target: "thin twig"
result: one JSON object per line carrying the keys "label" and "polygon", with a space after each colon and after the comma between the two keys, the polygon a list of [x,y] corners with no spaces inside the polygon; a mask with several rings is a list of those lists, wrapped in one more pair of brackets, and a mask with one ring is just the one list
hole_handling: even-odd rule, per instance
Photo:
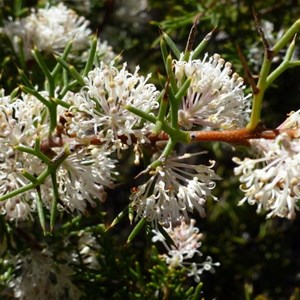
{"label": "thin twig", "polygon": [[[248,141],[252,139],[266,139],[271,140],[276,138],[280,134],[285,133],[292,138],[298,138],[299,134],[297,129],[267,129],[261,126],[258,126],[257,129],[251,131],[245,128],[232,130],[216,131],[188,131],[192,142],[220,142],[244,144],[248,144]],[[46,154],[54,147],[58,148],[62,147],[66,144],[74,145],[75,148],[73,150],[86,146],[91,145],[101,145],[105,143],[98,137],[96,136],[90,136],[90,137],[81,142],[79,139],[76,139],[76,144],[74,144],[75,138],[71,138],[69,137],[64,139],[60,138],[47,139],[41,143],[41,151]],[[169,137],[165,132],[161,132],[161,133],[157,135],[150,133],[147,137],[153,146],[159,142],[168,141]],[[124,135],[118,137],[122,143],[127,143],[128,137]],[[133,144],[137,142],[137,138],[133,135],[131,137],[131,141]]]}
{"label": "thin twig", "polygon": [[273,52],[266,38],[260,23],[260,20],[257,13],[256,12],[254,7],[252,7],[252,10],[255,22],[256,27],[259,34],[261,36],[264,48],[264,50],[268,59],[269,60],[271,61],[273,57]]}
{"label": "thin twig", "polygon": [[237,46],[237,52],[242,64],[243,68],[244,69],[246,78],[251,87],[254,94],[256,94],[260,91],[259,90],[257,87],[256,83],[252,74],[250,70],[244,55],[243,55],[242,51],[239,46],[238,44]]}

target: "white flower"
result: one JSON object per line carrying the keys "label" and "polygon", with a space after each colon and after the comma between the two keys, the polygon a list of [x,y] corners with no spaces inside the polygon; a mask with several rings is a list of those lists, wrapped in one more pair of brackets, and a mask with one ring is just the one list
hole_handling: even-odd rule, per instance
{"label": "white flower", "polygon": [[[125,63],[120,71],[112,65],[107,66],[101,62],[101,66],[91,71],[85,79],[86,84],[81,91],[73,96],[69,95],[69,101],[72,105],[70,110],[74,116],[69,121],[68,133],[79,138],[85,138],[98,136],[102,140],[112,144],[114,148],[125,148],[132,143],[131,135],[135,136],[139,142],[143,143],[147,140],[145,136],[153,126],[147,123],[142,123],[139,117],[127,111],[126,106],[131,105],[145,112],[150,112],[158,107],[157,97],[159,93],[153,84],[147,83],[150,75],[145,78],[138,75],[138,67],[133,74],[129,73],[126,69]],[[121,139],[122,135],[126,139],[124,143]]]}
{"label": "white flower", "polygon": [[203,60],[194,60],[190,59],[186,62],[181,59],[173,62],[176,76],[179,88],[185,79],[191,77],[191,83],[186,95],[182,100],[182,107],[178,113],[179,121],[180,125],[190,130],[195,125],[220,129],[230,129],[242,127],[245,125],[248,119],[250,102],[248,98],[244,96],[244,91],[243,79],[235,73],[231,75],[232,71],[232,65],[224,60],[217,53],[207,61],[208,56],[206,54]]}
{"label": "white flower", "polygon": [[[34,177],[39,175],[48,167],[39,158],[34,155],[16,149],[15,146],[25,146],[29,148],[33,148],[36,138],[42,140],[48,140],[49,130],[49,121],[44,105],[33,96],[26,95],[22,95],[22,99],[12,99],[9,97],[0,97],[0,139],[1,143],[0,152],[0,196],[26,186],[31,182],[23,175],[23,169]],[[58,168],[56,174],[58,191],[60,199],[59,208],[72,211],[76,210],[81,213],[86,212],[87,203],[94,206],[96,200],[104,201],[106,196],[104,188],[113,188],[113,177],[118,173],[114,171],[115,165],[115,161],[110,158],[111,153],[103,146],[96,147],[90,146],[83,149],[75,149],[74,153],[69,155]],[[7,219],[19,221],[27,219],[31,216],[31,212],[36,210],[37,204],[37,191],[33,189],[17,195],[7,200],[0,202],[0,213],[5,214]],[[44,206],[49,209],[53,200],[53,185],[50,176],[40,185],[40,189]],[[55,157],[62,149],[50,148],[51,158]],[[47,96],[46,92],[40,92],[45,97]]]}
{"label": "white flower", "polygon": [[99,269],[100,267],[97,257],[98,256],[101,249],[101,247],[97,242],[96,238],[89,232],[82,231],[79,232],[78,250],[81,257],[81,261],[90,268],[93,269]]}
{"label": "white flower", "polygon": [[[22,95],[22,99],[12,99],[9,97],[0,97],[0,140],[1,144],[0,151],[0,196],[1,196],[26,185],[30,182],[21,174],[23,169],[32,174],[38,174],[46,168],[41,161],[32,155],[16,150],[15,146],[24,145],[22,146],[32,147],[37,137],[43,138],[48,132],[48,126],[42,125],[42,113],[45,107],[35,97],[27,95]],[[28,218],[32,209],[32,200],[36,197],[34,192],[29,191],[0,203],[0,212],[5,215],[10,220],[24,220]]]}
{"label": "white flower", "polygon": [[[33,144],[36,137],[39,136],[45,137],[48,132],[48,126],[42,124],[42,114],[45,109],[44,105],[36,98],[30,95],[22,94],[20,99],[11,99],[11,97],[7,96],[0,97],[0,137],[2,141],[2,145],[6,147],[10,147],[11,151],[13,151],[13,147],[21,144],[29,146]],[[45,96],[44,92],[40,93]],[[9,148],[5,148],[7,152]],[[3,152],[3,148],[0,150]]]}
{"label": "white flower", "polygon": [[179,223],[183,218],[189,221],[188,211],[193,212],[194,208],[198,211],[201,216],[205,215],[204,205],[207,197],[211,196],[211,191],[215,186],[215,182],[211,181],[220,179],[212,169],[214,164],[212,161],[211,166],[186,164],[180,161],[200,153],[188,154],[178,157],[169,157],[158,167],[150,172],[151,177],[147,182],[133,189],[130,197],[132,207],[136,210],[137,217],[145,217],[151,221],[163,223],[166,228]]}
{"label": "white flower", "polygon": [[215,273],[215,268],[213,267],[217,267],[221,265],[220,264],[219,262],[213,262],[211,257],[209,256],[207,256],[205,261],[201,263],[191,263],[188,273],[188,276],[194,276],[194,279],[196,282],[200,282],[201,278],[200,277],[204,271],[209,271],[207,272]]}
{"label": "white flower", "polygon": [[276,128],[279,129],[288,129],[299,130],[300,126],[300,110],[299,110],[295,112],[293,111],[290,113],[289,114],[287,119],[281,124]]}
{"label": "white flower", "polygon": [[102,41],[98,40],[97,45],[96,53],[100,60],[101,61],[106,64],[110,64],[116,57],[116,55],[113,50],[112,46],[109,45],[107,41]]}
{"label": "white flower", "polygon": [[137,27],[146,20],[148,19],[147,15],[148,5],[148,1],[146,0],[134,1],[136,0],[122,0],[118,3],[119,5],[116,9],[115,14],[118,19],[131,24],[135,27]]}
{"label": "white flower", "polygon": [[196,221],[193,219],[191,219],[189,225],[182,220],[181,224],[174,228],[167,228],[166,231],[175,244],[173,245],[168,245],[165,238],[162,233],[157,230],[151,230],[154,234],[152,241],[155,242],[159,241],[163,243],[168,252],[167,254],[162,255],[162,257],[171,268],[186,267],[188,276],[194,276],[196,282],[200,282],[200,275],[205,271],[209,271],[213,272],[214,270],[213,266],[218,266],[220,263],[213,263],[211,257],[207,257],[205,261],[200,263],[190,262],[194,255],[202,256],[202,254],[199,250],[203,236],[195,225]]}
{"label": "white flower", "polygon": [[75,299],[73,300],[80,299],[82,293],[74,283],[73,285],[71,278],[73,271],[68,265],[55,263],[48,253],[42,253],[34,251],[32,253],[25,256],[19,255],[16,261],[15,273],[9,284],[10,287],[13,291],[15,298],[23,300],[29,299],[33,300],[56,299]]}
{"label": "white flower", "polygon": [[60,3],[56,6],[52,6],[39,9],[36,11],[33,10],[29,16],[14,22],[10,21],[5,24],[3,31],[12,41],[15,50],[18,54],[20,41],[23,42],[25,58],[27,59],[31,57],[31,50],[35,45],[38,50],[47,52],[48,53],[61,53],[69,42],[73,40],[73,50],[78,51],[86,49],[90,43],[89,38],[91,31],[88,27],[90,22],[83,17],[77,15],[74,10],[68,9],[64,4]]}
{"label": "white flower", "polygon": [[[95,200],[105,202],[106,196],[105,187],[113,188],[113,180],[112,176],[118,173],[114,171],[115,167],[115,161],[109,157],[110,151],[105,150],[105,148],[98,148],[90,147],[87,149],[83,149],[72,154],[64,161],[58,169],[56,174],[57,178],[59,196],[64,207],[72,211],[76,210],[84,214],[88,203],[92,206],[96,205]],[[45,203],[47,198],[48,198],[50,202],[49,196],[44,198]]]}
{"label": "white flower", "polygon": [[[235,168],[235,174],[240,176],[241,190],[245,192],[245,196],[240,203],[241,204],[247,201],[251,204],[258,204],[258,212],[263,210],[268,212],[267,217],[277,216],[286,217],[293,219],[295,216],[295,210],[299,209],[297,202],[300,198],[300,143],[299,138],[291,139],[286,133],[282,133],[273,140],[257,139],[259,140],[251,140],[251,144],[257,152],[259,158],[254,159],[246,158],[243,161],[238,158],[233,159],[239,166]],[[299,111],[290,116],[280,127],[282,129],[294,128],[298,126],[300,120]]]}

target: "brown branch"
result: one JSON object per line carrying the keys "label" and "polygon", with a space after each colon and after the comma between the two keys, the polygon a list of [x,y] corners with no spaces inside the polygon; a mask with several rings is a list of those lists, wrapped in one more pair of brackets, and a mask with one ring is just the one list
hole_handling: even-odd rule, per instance
{"label": "brown branch", "polygon": [[192,51],[193,47],[193,44],[195,39],[196,29],[197,24],[198,26],[199,16],[197,16],[194,21],[188,37],[188,40],[186,45],[185,52],[189,52]]}
{"label": "brown branch", "polygon": [[271,130],[259,129],[252,131],[248,130],[244,128],[242,129],[231,130],[223,131],[198,131],[190,132],[191,140],[194,142],[211,142],[215,141],[231,143],[238,143],[243,144],[248,143],[249,140],[254,139],[267,139],[271,140],[276,138],[279,134],[284,133],[288,134],[290,137],[294,138],[298,137],[297,130],[291,129],[275,129]]}
{"label": "brown branch", "polygon": [[237,47],[237,52],[242,64],[243,68],[244,69],[246,78],[251,87],[254,94],[258,94],[259,90],[256,84],[253,76],[250,70],[245,57],[242,52],[242,51],[238,44]]}
{"label": "brown branch", "polygon": [[15,230],[20,238],[23,240],[28,244],[31,249],[42,251],[43,249],[42,245],[36,240],[34,236],[27,231],[23,229],[20,227],[16,227]]}
{"label": "brown branch", "polygon": [[[298,138],[299,134],[297,129],[266,129],[259,126],[256,130],[250,131],[245,128],[233,130],[215,131],[190,131],[191,142],[221,142],[243,144],[248,144],[248,141],[252,139],[266,139],[271,140],[276,138],[280,134],[284,133],[288,134],[292,138]],[[78,139],[70,137],[64,139],[62,138],[53,138],[45,140],[41,143],[41,151],[47,155],[51,149],[56,147],[58,148],[62,147],[67,143],[74,146],[74,147],[78,148],[90,145],[100,145],[104,143],[103,141],[96,136],[92,136],[87,139],[81,141]],[[161,132],[158,136],[150,133],[147,137],[151,143],[151,144],[155,145],[157,142],[166,141],[170,138],[167,133]],[[127,143],[128,138],[124,135],[118,137],[124,144]],[[137,138],[132,134],[131,139],[133,144],[137,142]]]}
{"label": "brown branch", "polygon": [[265,54],[267,58],[267,59],[271,61],[273,57],[273,51],[270,46],[266,38],[262,28],[260,22],[258,15],[253,6],[252,9],[252,10],[255,22],[256,27],[259,34],[261,36],[264,48]]}

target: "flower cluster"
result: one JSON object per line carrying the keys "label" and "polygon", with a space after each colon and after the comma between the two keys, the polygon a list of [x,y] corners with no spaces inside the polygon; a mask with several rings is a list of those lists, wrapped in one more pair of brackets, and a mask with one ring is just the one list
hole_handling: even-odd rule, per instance
{"label": "flower cluster", "polygon": [[91,233],[82,231],[78,233],[80,237],[78,243],[78,247],[79,253],[81,257],[82,262],[90,268],[95,270],[100,268],[99,261],[98,263],[97,256],[98,256],[101,249],[100,245],[98,244],[96,239]]}
{"label": "flower cluster", "polygon": [[126,22],[130,24],[136,28],[142,23],[146,21],[148,18],[147,14],[148,6],[148,0],[135,1],[133,0],[121,0],[116,7],[116,11],[114,12],[116,19],[121,21],[122,22]]}
{"label": "flower cluster", "polygon": [[[20,150],[18,147],[25,147],[32,148],[36,140],[48,140],[49,128],[49,119],[43,116],[47,116],[47,111],[42,103],[36,98],[29,95],[23,94],[20,99],[13,99],[8,96],[0,97],[0,135],[1,139],[0,158],[0,196],[28,185],[30,182],[23,174],[24,170],[33,176],[41,174],[46,168],[46,164],[41,161],[37,156]],[[113,177],[117,174],[114,170],[116,161],[110,158],[111,152],[103,147],[96,147],[90,146],[79,150],[69,155],[59,167],[56,174],[58,181],[58,191],[61,201],[60,208],[72,211],[76,210],[82,213],[85,212],[88,201],[91,205],[95,205],[95,199],[105,200],[105,195],[104,187],[112,187],[113,183]],[[29,190],[24,193],[19,194],[5,201],[0,203],[1,213],[5,214],[8,219],[13,220],[22,220],[26,219],[30,216],[31,212],[36,210],[38,196],[35,190]],[[53,196],[53,185],[49,177],[40,187],[43,202],[46,207],[50,209]],[[48,154],[52,159],[60,152],[53,147]],[[40,91],[40,94],[47,98],[47,92]]]}
{"label": "flower cluster", "polygon": [[145,183],[132,189],[132,193],[130,197],[132,207],[135,209],[139,218],[144,217],[155,223],[157,222],[161,223],[166,227],[176,225],[184,219],[189,220],[188,212],[193,212],[194,208],[198,211],[201,216],[205,216],[204,205],[207,197],[211,196],[211,191],[215,186],[214,180],[220,179],[212,169],[214,162],[212,162],[210,166],[202,165],[185,164],[182,160],[198,154],[186,154],[182,156],[173,156],[169,157],[159,166],[154,170],[150,171],[151,178]]}
{"label": "flower cluster", "polygon": [[10,281],[9,286],[13,291],[15,298],[23,300],[28,299],[53,299],[80,299],[82,294],[78,287],[73,283],[71,277],[74,271],[68,265],[55,263],[48,251],[40,252],[33,251],[32,253],[24,256],[19,255],[16,259],[15,269],[16,269],[15,275]]}
{"label": "flower cluster", "polygon": [[84,80],[86,84],[79,93],[73,94],[69,94],[67,101],[71,104],[70,111],[72,116],[68,121],[66,125],[68,134],[83,139],[92,139],[97,137],[111,145],[111,149],[123,149],[132,144],[132,136],[136,136],[137,142],[144,143],[147,139],[146,135],[152,128],[153,124],[141,121],[139,117],[129,112],[126,107],[130,105],[149,113],[155,110],[158,106],[157,98],[159,93],[153,84],[147,83],[150,75],[145,78],[138,75],[138,67],[133,74],[129,72],[125,63],[120,71],[112,64],[106,66],[103,62],[99,67],[92,70]]}
{"label": "flower cluster", "polygon": [[96,270],[100,270],[101,267],[99,261],[105,259],[100,242],[100,236],[93,233],[89,231],[86,227],[84,230],[80,230],[77,234],[77,243],[73,249],[72,238],[74,237],[65,236],[62,242],[63,244],[62,251],[57,254],[60,260],[63,260],[70,264],[78,265],[82,266],[83,265],[89,269]]}
{"label": "flower cluster", "polygon": [[[235,174],[240,176],[241,186],[241,190],[245,192],[245,196],[240,203],[247,201],[251,204],[258,204],[258,212],[263,210],[269,212],[267,217],[278,216],[283,217],[287,217],[291,219],[295,218],[295,210],[299,209],[297,202],[300,198],[300,182],[299,178],[300,162],[300,149],[299,138],[292,138],[286,133],[281,133],[273,140],[257,139],[250,142],[256,153],[259,157],[254,159],[248,158],[242,160],[238,158],[233,159],[239,166],[235,168]],[[291,129],[298,130],[300,122],[300,111],[290,115],[287,119],[280,127],[280,129]]]}
{"label": "flower cluster", "polygon": [[214,266],[218,266],[221,264],[212,262],[212,258],[208,256],[204,262],[198,263],[189,261],[196,255],[201,256],[203,255],[199,250],[203,236],[195,225],[196,221],[193,219],[191,219],[189,224],[185,223],[184,221],[178,226],[174,228],[170,228],[166,229],[166,231],[175,244],[173,245],[168,245],[165,238],[160,231],[156,230],[151,230],[154,234],[152,241],[155,242],[162,242],[168,253],[161,256],[171,268],[183,267],[187,268],[187,276],[194,276],[195,281],[198,282],[200,281],[200,275],[205,271],[214,272]]}
{"label": "flower cluster", "polygon": [[207,53],[203,60],[196,59],[196,60],[191,59],[193,53],[192,52],[188,61],[183,60],[184,55],[182,53],[182,59],[173,61],[176,79],[177,77],[178,85],[180,87],[186,78],[191,78],[191,83],[186,95],[182,100],[182,108],[179,110],[178,115],[180,125],[189,130],[196,125],[218,129],[232,129],[242,127],[246,124],[250,110],[250,103],[248,99],[249,96],[244,96],[244,91],[243,79],[236,73],[232,73],[232,67],[231,63],[227,62],[217,54],[209,58]]}
{"label": "flower cluster", "polygon": [[[105,187],[112,188],[113,186],[113,177],[119,174],[114,170],[116,161],[110,157],[111,152],[102,147],[95,148],[91,146],[86,149],[83,149],[75,152],[65,159],[57,171],[57,177],[58,189],[61,200],[64,207],[72,212],[75,210],[84,213],[87,207],[87,203],[94,207],[96,205],[96,201],[106,201],[106,196]],[[50,200],[49,196],[44,198]]]}
{"label": "flower cluster", "polygon": [[[89,48],[91,41],[91,29],[89,29],[89,21],[82,16],[77,15],[75,11],[68,9],[64,4],[60,3],[56,6],[48,6],[32,11],[30,15],[21,19],[13,21],[11,20],[7,21],[1,31],[9,37],[16,53],[23,51],[24,58],[27,60],[32,57],[31,52],[35,46],[40,51],[48,53],[62,53],[68,43],[72,41],[72,52],[78,54],[78,52],[83,52],[81,58],[82,60],[86,56],[83,51]],[[99,58],[104,61],[109,62],[116,57],[106,40],[102,42],[98,41],[97,51]]]}
{"label": "flower cluster", "polygon": [[[28,180],[22,175],[22,170],[25,169],[29,172],[36,173],[43,171],[43,165],[40,160],[33,156],[16,150],[15,147],[21,145],[33,146],[35,139],[40,136],[45,136],[48,128],[41,123],[42,114],[44,107],[41,102],[34,97],[22,94],[22,98],[15,100],[8,96],[4,96],[0,97],[0,136],[1,140],[0,155],[0,195],[4,195],[25,185],[28,184]],[[27,192],[21,195],[18,195],[5,201],[0,203],[1,213],[5,213],[9,219],[18,219],[23,220],[27,218],[31,211],[29,203],[33,200],[33,196],[31,192]]]}

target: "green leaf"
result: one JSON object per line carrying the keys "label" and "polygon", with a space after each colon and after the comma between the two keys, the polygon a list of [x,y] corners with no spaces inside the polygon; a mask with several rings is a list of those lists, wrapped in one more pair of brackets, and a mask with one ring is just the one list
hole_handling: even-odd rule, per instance
{"label": "green leaf", "polygon": [[167,33],[163,32],[163,37],[166,42],[175,56],[179,61],[180,57],[180,53],[181,54],[179,49],[178,49],[176,45],[173,41],[169,36]]}
{"label": "green leaf", "polygon": [[85,68],[83,72],[83,76],[87,76],[88,73],[91,69],[93,65],[95,57],[97,46],[97,37],[95,36],[92,41],[92,43],[89,51],[89,55],[86,63]]}
{"label": "green leaf", "polygon": [[38,196],[36,200],[37,200],[37,210],[40,224],[42,228],[44,235],[46,235],[45,221],[45,217],[43,207],[43,203],[41,195],[40,186],[37,186],[36,188],[37,194]]}
{"label": "green leaf", "polygon": [[146,218],[142,218],[136,225],[128,237],[127,242],[128,243],[132,242],[132,241],[136,236],[142,229],[146,222]]}
{"label": "green leaf", "polygon": [[129,206],[128,204],[118,215],[107,228],[105,231],[108,231],[109,230],[116,225],[127,215],[128,215],[129,207]]}
{"label": "green leaf", "polygon": [[201,283],[200,281],[197,286],[194,294],[192,300],[198,300],[202,298],[200,296],[203,285],[202,281]]}

